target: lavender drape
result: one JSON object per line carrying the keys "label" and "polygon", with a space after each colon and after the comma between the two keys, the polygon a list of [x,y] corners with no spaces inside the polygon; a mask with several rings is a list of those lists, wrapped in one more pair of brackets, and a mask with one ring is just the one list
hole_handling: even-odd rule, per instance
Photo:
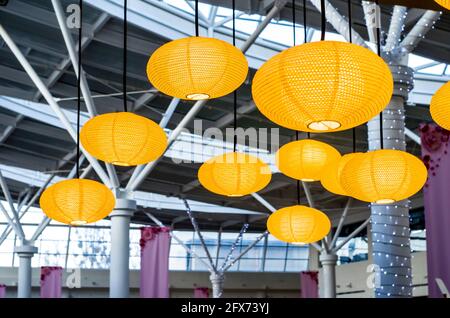
{"label": "lavender drape", "polygon": [[47,267],[41,267],[40,288],[40,294],[41,298],[61,298],[62,288],[62,267],[51,267],[45,266]]}
{"label": "lavender drape", "polygon": [[169,298],[169,269],[170,229],[167,227],[145,227],[141,229],[141,238],[140,242],[141,250],[140,292],[140,296],[143,298]]}
{"label": "lavender drape", "polygon": [[318,298],[318,272],[316,271],[305,271],[300,273],[301,296],[301,298]]}
{"label": "lavender drape", "polygon": [[6,296],[6,285],[0,284],[0,298],[5,298]]}
{"label": "lavender drape", "polygon": [[194,290],[194,298],[209,298],[209,288],[207,287],[196,287]]}
{"label": "lavender drape", "polygon": [[426,227],[427,258],[428,276],[428,285],[429,297],[436,298],[444,297],[435,280],[440,278],[450,290],[450,250],[448,246],[450,238],[450,154],[448,149],[450,132],[445,130],[434,124],[425,124],[420,127],[421,132],[422,150],[423,160],[428,169],[429,174],[427,182],[424,188],[425,221]]}

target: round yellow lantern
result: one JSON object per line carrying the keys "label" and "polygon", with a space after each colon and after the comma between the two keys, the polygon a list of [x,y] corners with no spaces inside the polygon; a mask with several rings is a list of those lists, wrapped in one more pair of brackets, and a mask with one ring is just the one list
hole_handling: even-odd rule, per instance
{"label": "round yellow lantern", "polygon": [[339,160],[332,163],[327,167],[325,168],[324,172],[320,181],[323,187],[330,192],[336,194],[340,195],[345,196],[347,195],[345,191],[342,187],[340,179],[343,169],[348,162],[352,159],[359,155],[364,155],[361,153],[351,153],[342,156]]}
{"label": "round yellow lantern", "polygon": [[436,0],[434,1],[443,7],[449,10],[450,10],[450,0]]}
{"label": "round yellow lantern", "polygon": [[238,197],[257,192],[267,186],[271,179],[271,171],[269,166],[258,158],[244,153],[230,152],[212,158],[206,161],[200,168],[198,172],[198,178],[201,184],[208,190],[217,194],[232,197]]}
{"label": "round yellow lantern", "polygon": [[244,55],[239,49],[228,43],[219,39],[202,37],[188,37],[169,42],[156,50],[149,59],[147,66],[147,74],[149,80],[155,88],[168,95],[182,99],[195,100],[211,99],[227,95],[235,90],[245,81],[248,71],[248,63]]}
{"label": "round yellow lantern", "polygon": [[406,199],[419,191],[423,186],[427,179],[427,169],[421,160],[414,156],[406,152],[397,150],[377,150],[355,157],[346,164],[341,174],[341,183],[342,187],[348,195],[360,200],[380,204],[387,204]]}
{"label": "round yellow lantern", "polygon": [[304,44],[287,49],[268,60],[256,73],[252,85],[252,94],[256,105],[263,115],[272,121],[284,127],[294,130],[312,132],[328,132],[344,130],[358,126],[370,120],[384,109],[390,101],[393,91],[393,79],[389,67],[383,60],[370,50],[355,44],[332,41],[321,41]]}
{"label": "round yellow lantern", "polygon": [[86,151],[96,158],[109,163],[120,166],[132,166],[144,164],[155,160],[163,154],[167,146],[167,137],[163,129],[157,124],[145,117],[127,112],[119,112],[103,114],[95,117],[86,122],[82,128],[80,134],[80,141]]}
{"label": "round yellow lantern", "polygon": [[312,243],[320,240],[328,234],[331,228],[331,223],[328,217],[321,211],[306,206],[294,205],[296,206],[287,207],[276,211],[269,216],[267,223],[268,231],[276,238],[281,241],[291,243]]}
{"label": "round yellow lantern", "polygon": [[84,179],[71,179],[56,183],[47,188],[40,197],[40,206],[44,213],[51,219],[63,223],[73,225],[81,225],[94,222],[101,220],[110,214],[115,205],[115,201],[113,193],[104,185],[96,181]]}
{"label": "round yellow lantern", "polygon": [[439,89],[432,98],[430,105],[430,109],[431,115],[434,121],[440,126],[445,129],[450,130],[450,82],[448,82]]}
{"label": "round yellow lantern", "polygon": [[306,182],[317,181],[321,179],[324,169],[332,163],[338,161],[341,156],[337,150],[328,144],[314,140],[308,139],[298,141],[290,142],[279,149],[276,155],[276,164],[279,170],[284,174],[292,178]]}

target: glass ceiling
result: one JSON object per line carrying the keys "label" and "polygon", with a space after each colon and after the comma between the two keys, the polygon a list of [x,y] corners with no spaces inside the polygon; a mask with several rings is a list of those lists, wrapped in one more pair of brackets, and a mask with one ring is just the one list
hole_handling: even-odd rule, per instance
{"label": "glass ceiling", "polygon": [[[292,30],[292,23],[284,20],[273,20],[261,34],[259,38],[281,45],[288,47],[293,45]],[[448,64],[442,63],[423,57],[414,54],[410,54],[409,59],[409,65],[417,73],[426,75],[443,76],[450,76],[450,68]],[[263,17],[257,14],[250,15],[237,11],[236,28],[239,32],[246,34],[251,34],[256,28]],[[194,14],[193,1],[181,0],[162,0],[166,3],[177,9],[193,15]],[[232,15],[232,10],[227,8],[219,7],[214,18],[214,22],[217,23]],[[210,18],[212,13],[213,6],[209,4],[200,3],[199,6],[200,15],[206,18]],[[312,28],[308,28],[309,41],[320,41],[320,32]],[[304,43],[304,37],[303,26],[298,25],[298,32],[296,32],[296,43]],[[326,37],[328,40],[345,41],[344,37],[336,33],[327,32]],[[232,21],[229,21],[223,24],[223,26],[230,29],[232,28]]]}

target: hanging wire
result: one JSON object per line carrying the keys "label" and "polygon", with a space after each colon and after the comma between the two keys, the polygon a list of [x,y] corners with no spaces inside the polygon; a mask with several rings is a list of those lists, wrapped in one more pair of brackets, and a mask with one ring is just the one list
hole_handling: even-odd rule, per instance
{"label": "hanging wire", "polygon": [[[293,30],[293,45],[296,46],[296,24],[295,5],[295,0],[292,0],[292,10]],[[301,203],[300,184],[300,180],[297,180],[296,186],[297,198],[297,202],[299,206]],[[295,130],[296,136],[296,141],[299,141],[299,131]]]}
{"label": "hanging wire", "polygon": [[326,26],[326,19],[325,4],[325,0],[321,0],[321,41],[323,41],[325,40]]}
{"label": "hanging wire", "polygon": [[[348,19],[349,37],[349,42],[352,43],[353,43],[352,36],[352,4],[351,0],[348,0]],[[352,130],[352,150],[354,154],[356,151],[356,128],[355,126]]]}
{"label": "hanging wire", "polygon": [[[234,134],[233,139],[233,151],[236,152],[237,150],[237,136],[236,132],[237,128],[237,88],[233,93],[234,116],[234,120],[233,124],[234,130],[233,129]],[[235,0],[232,0],[232,11],[233,16],[232,23],[232,29],[233,45],[236,46],[236,28],[235,7]]]}
{"label": "hanging wire", "polygon": [[[377,53],[380,58],[382,54],[381,49],[381,25],[380,16],[381,12],[380,11],[379,0],[375,0],[376,6],[376,26],[377,46]],[[380,139],[380,149],[384,149],[384,145],[383,124],[383,111],[381,111],[379,115],[379,119]]]}
{"label": "hanging wire", "polygon": [[198,0],[195,0],[195,33],[198,38],[199,35],[199,5]]}
{"label": "hanging wire", "polygon": [[292,0],[292,16],[293,24],[292,22],[293,32],[293,46],[296,46],[296,19],[295,4],[295,0]]}
{"label": "hanging wire", "polygon": [[123,103],[124,111],[126,112],[128,111],[127,104],[127,35],[128,31],[127,18],[127,0],[124,0],[124,10],[123,14],[124,18],[124,24],[123,51],[124,49],[123,56]]}
{"label": "hanging wire", "polygon": [[303,18],[304,36],[304,43],[307,43],[307,36],[308,38],[307,29],[307,22],[306,24],[307,15],[306,0],[303,0]]}
{"label": "hanging wire", "polygon": [[[297,180],[296,185],[297,197],[297,201],[298,205],[301,205],[301,201],[300,184],[300,180]],[[299,133],[300,132],[296,131],[296,141],[299,141]]]}
{"label": "hanging wire", "polygon": [[78,67],[77,90],[77,147],[76,170],[76,175],[79,180],[80,176],[80,166],[79,162],[80,156],[80,124],[81,102],[81,76],[82,66],[81,68],[82,62],[82,39],[83,5],[83,0],[79,0],[80,14],[80,24],[78,38]]}
{"label": "hanging wire", "polygon": [[352,43],[353,43],[352,38],[352,1],[350,0],[348,0],[348,15],[349,33],[349,42]]}

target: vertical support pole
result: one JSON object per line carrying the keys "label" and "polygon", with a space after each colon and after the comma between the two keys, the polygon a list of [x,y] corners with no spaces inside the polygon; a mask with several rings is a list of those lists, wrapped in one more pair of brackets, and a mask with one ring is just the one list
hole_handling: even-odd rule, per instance
{"label": "vertical support pole", "polygon": [[322,266],[323,282],[322,287],[323,285],[323,289],[322,298],[336,298],[336,272],[337,256],[335,253],[331,253],[331,254],[323,252],[319,258]]}
{"label": "vertical support pole", "polygon": [[130,231],[129,227],[131,218],[136,210],[136,202],[132,200],[120,198],[116,198],[116,205],[113,211],[110,215],[111,221],[111,253],[110,276],[110,298],[127,298],[129,295],[129,268],[130,244],[129,235]]}
{"label": "vertical support pole", "polygon": [[214,272],[210,274],[210,279],[212,286],[213,298],[221,298],[223,293],[224,278],[224,274],[221,272]]}
{"label": "vertical support pole", "polygon": [[24,241],[21,246],[17,246],[15,249],[15,253],[19,256],[18,284],[18,291],[17,298],[31,298],[31,291],[32,269],[31,264],[32,258],[38,251],[36,247],[29,244],[28,242]]}
{"label": "vertical support pole", "polygon": [[[409,200],[392,203],[394,204],[383,205],[371,204],[371,246],[373,261],[380,274],[380,284],[375,287],[375,298],[403,298],[412,296],[411,256],[410,243],[409,210]],[[383,112],[383,143],[385,149],[406,150],[404,104],[413,85],[413,72],[407,65],[407,56],[391,56],[390,66],[394,79],[394,94],[389,104]],[[368,123],[369,150],[376,150],[380,148],[380,132],[379,115]]]}

